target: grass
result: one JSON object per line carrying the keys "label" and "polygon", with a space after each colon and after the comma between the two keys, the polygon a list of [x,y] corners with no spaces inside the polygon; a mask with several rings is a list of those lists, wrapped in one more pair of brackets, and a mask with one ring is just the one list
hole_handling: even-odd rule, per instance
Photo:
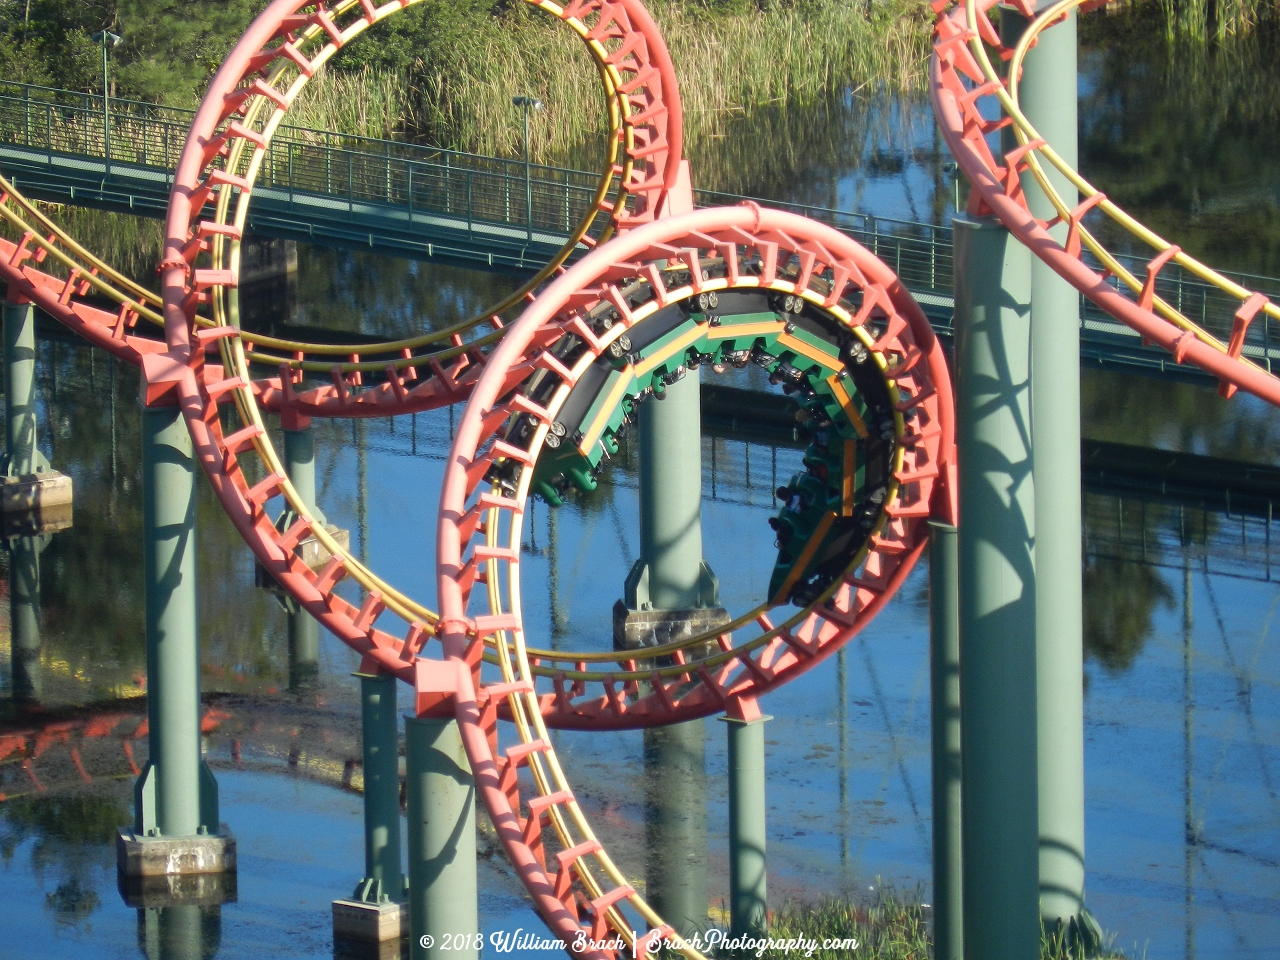
{"label": "grass", "polygon": [[[416,63],[412,83],[367,69],[358,74],[360,88],[338,75],[307,95],[309,114],[291,111],[290,123],[354,132],[361,123],[371,135],[380,135],[405,122],[437,145],[490,155],[517,156],[523,151],[523,116],[509,101],[514,93],[536,96],[547,106],[529,126],[534,160],[563,159],[589,145],[598,152],[606,129],[605,107],[596,68],[579,38],[547,15],[522,4],[476,21],[450,48],[447,61]],[[657,0],[649,5],[670,48],[680,82],[688,142],[719,134],[727,118],[759,105],[812,103],[846,89],[920,90],[923,86],[931,18],[924,0],[872,0],[867,4],[825,0],[749,7],[737,12],[711,13],[699,5]],[[371,99],[376,106],[367,116],[352,116],[349,102]]]}
{"label": "grass", "polygon": [[[155,266],[159,262],[163,239],[163,221],[83,207],[46,203],[37,200],[34,204],[88,250],[120,272],[145,285],[155,287]],[[6,230],[6,235],[13,235],[13,230]]]}
{"label": "grass", "polygon": [[407,76],[366,68],[351,72],[321,71],[312,79],[289,111],[286,123],[292,126],[369,137],[390,139],[411,120],[411,89]]}
{"label": "grass", "polygon": [[1165,17],[1166,34],[1171,37],[1182,37],[1203,41],[1250,34],[1265,26],[1280,27],[1280,0],[1158,0]]}
{"label": "grass", "polygon": [[[768,935],[769,941],[782,942],[757,954],[758,948],[736,952],[722,947],[711,950],[708,955],[718,960],[737,960],[759,956],[760,960],[932,960],[930,908],[922,903],[920,891],[911,896],[902,896],[894,888],[877,883],[869,895],[856,900],[833,898],[813,903],[787,903],[772,916]],[[1065,945],[1046,935],[1041,942],[1041,960],[1085,960],[1086,956],[1107,960],[1121,960],[1126,955],[1106,945],[1093,954],[1087,954],[1083,947]],[[823,944],[830,941],[845,941],[841,946],[824,948]]]}

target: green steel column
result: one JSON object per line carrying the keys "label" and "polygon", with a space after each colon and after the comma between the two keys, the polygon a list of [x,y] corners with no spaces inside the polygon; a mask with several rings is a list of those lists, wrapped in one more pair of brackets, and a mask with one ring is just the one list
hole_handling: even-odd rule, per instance
{"label": "green steel column", "polygon": [[1034,960],[1039,954],[1035,608],[1034,497],[1031,469],[1029,370],[1030,253],[993,219],[962,216],[953,220],[956,249],[956,357],[960,526],[958,544],[961,663],[962,847],[964,955],[982,960]]}
{"label": "green steel column", "polygon": [[373,902],[401,899],[405,885],[400,863],[400,825],[397,690],[396,678],[388,674],[360,675],[362,710],[365,852],[365,872],[351,899]]}
{"label": "green steel column", "polygon": [[9,595],[10,599],[12,692],[13,700],[22,703],[33,703],[41,700],[42,690],[39,624],[40,620],[39,543],[36,537],[20,537],[9,542]]}
{"label": "green steel column", "polygon": [[730,717],[721,718],[728,724],[729,826],[730,838],[730,927],[733,936],[746,935],[758,936],[767,933],[766,836],[767,810],[766,804],[764,723],[771,717],[763,716],[749,721]]}
{"label": "green steel column", "polygon": [[[288,629],[290,689],[296,691],[313,688],[318,680],[320,627],[315,619],[302,610],[292,610],[288,615]],[[284,428],[284,458],[287,475],[312,515],[323,524],[325,518],[317,509],[315,497],[315,452],[314,429],[308,424],[297,429]]]}
{"label": "green steel column", "polygon": [[690,937],[706,929],[708,909],[705,744],[705,721],[698,720],[644,730],[646,845],[647,849],[646,882],[649,904],[682,935]]}
{"label": "green steel column", "polygon": [[184,836],[217,831],[216,784],[201,759],[200,706],[197,607],[195,464],[191,439],[177,407],[153,407],[142,410],[144,577],[150,759],[136,787],[136,832],[141,835]]}
{"label": "green steel column", "polygon": [[3,309],[5,364],[6,462],[8,477],[19,477],[47,471],[48,463],[37,448],[37,415],[35,381],[35,352],[34,309],[30,303],[14,303],[6,298]]}
{"label": "green steel column", "polygon": [[931,612],[930,656],[931,676],[933,867],[933,927],[935,960],[963,960],[961,824],[961,766],[958,561],[958,530],[953,526],[931,522],[930,570]]}
{"label": "green steel column", "polygon": [[640,465],[640,561],[648,566],[648,603],[655,610],[685,610],[714,605],[716,601],[705,596],[703,559],[701,520],[701,446],[699,376],[696,368],[666,388],[664,399],[649,399],[639,409]]}
{"label": "green steel column", "polygon": [[[1084,778],[1080,424],[1079,293],[1036,257],[1031,268],[1032,414],[1036,549],[1037,693],[1040,911],[1047,929],[1077,929],[1084,902]],[[1073,9],[1065,22],[1043,32],[1026,59],[1019,89],[1023,111],[1050,145],[1073,167],[1077,159],[1077,57],[1076,14]],[[1050,220],[1057,212],[1029,172],[1022,180],[1032,213]],[[1078,202],[1071,183],[1050,167],[1050,180],[1070,208]],[[1005,11],[1010,29],[1017,29],[1021,14]],[[1066,224],[1052,230],[1059,242],[1066,242]]]}
{"label": "green steel column", "polygon": [[[480,954],[478,939],[463,939],[466,949],[444,949],[457,944],[457,938],[479,938],[476,864],[475,785],[455,719],[406,717],[406,759],[408,782],[408,808],[411,951],[412,960],[477,960]],[[452,935],[452,942],[446,944],[445,935]],[[422,946],[427,937],[432,945]]]}

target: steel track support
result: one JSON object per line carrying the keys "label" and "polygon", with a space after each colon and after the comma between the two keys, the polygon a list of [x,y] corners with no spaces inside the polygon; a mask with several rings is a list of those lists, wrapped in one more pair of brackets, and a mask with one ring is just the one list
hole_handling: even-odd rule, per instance
{"label": "steel track support", "polygon": [[728,741],[730,884],[730,927],[732,936],[761,936],[767,932],[767,882],[766,859],[767,811],[766,801],[765,722],[772,717],[757,715],[751,718],[727,716],[721,718],[728,726]]}
{"label": "steel track support", "polygon": [[[634,650],[698,634],[730,619],[718,600],[718,582],[703,557],[701,518],[702,478],[699,374],[695,367],[665,388],[662,398],[649,398],[639,407],[638,435],[640,459],[640,556],[626,580],[623,599],[614,608],[614,648]],[[707,907],[705,774],[705,723],[695,721],[645,733],[647,870],[646,891],[657,912],[680,933],[689,936],[707,927]],[[670,665],[670,659],[640,662],[655,667]],[[704,651],[690,651],[693,657],[705,655]]]}
{"label": "steel track support", "polygon": [[935,960],[963,960],[960,685],[959,659],[960,647],[958,567],[958,530],[952,525],[931,522],[930,569],[930,650],[931,684],[933,867],[933,939]]}
{"label": "steel track support", "polygon": [[410,943],[412,960],[477,960],[480,954],[476,867],[475,784],[456,719],[406,716],[406,753],[408,806]]}
{"label": "steel track support", "polygon": [[[1080,331],[1079,293],[1037,257],[1031,264],[1032,416],[1037,576],[1036,621],[1040,913],[1046,932],[1061,935],[1092,950],[1100,944],[1101,932],[1084,906],[1084,770],[1081,516]],[[1019,88],[1022,109],[1048,143],[1074,168],[1078,157],[1076,12],[1072,10],[1066,21],[1042,32],[1025,61]],[[1021,178],[1031,212],[1043,220],[1051,219],[1057,212],[1029,171]],[[1017,11],[1002,9],[1002,33],[1015,41],[1028,21]],[[1070,209],[1079,199],[1071,182],[1049,166],[1049,178]],[[1067,224],[1051,231],[1059,243],[1066,243]]]}
{"label": "steel track support", "polygon": [[367,941],[397,940],[407,931],[408,910],[401,908],[408,884],[401,870],[400,829],[398,716],[396,709],[397,680],[389,674],[358,674],[361,688],[362,715],[365,870],[351,897],[333,902],[334,936]]}
{"label": "steel track support", "polygon": [[235,840],[219,822],[217,783],[201,756],[201,712],[199,676],[195,464],[192,439],[176,406],[144,406],[141,421],[142,443],[145,628],[147,650],[149,759],[135,786],[135,823],[132,831],[122,829],[118,846],[120,865],[127,878],[187,873],[216,874],[235,870]]}
{"label": "steel track support", "polygon": [[680,611],[718,606],[718,585],[703,558],[701,515],[702,479],[699,375],[696,367],[665,389],[663,399],[649,399],[639,408],[640,467],[640,558],[627,581],[628,607],[641,610]]}
{"label": "steel track support", "polygon": [[4,533],[8,536],[50,532],[70,527],[73,498],[71,478],[51,469],[49,462],[38,447],[35,320],[33,304],[6,297],[3,307],[6,437],[3,476],[0,480],[0,512],[3,516]]}
{"label": "steel track support", "polygon": [[[284,443],[284,461],[288,477],[310,512],[323,524],[324,520],[316,505],[314,429],[306,417],[282,416]],[[290,605],[288,617],[289,681],[291,691],[300,692],[316,688],[319,676],[319,658],[320,626],[317,620],[295,605]]]}
{"label": "steel track support", "polygon": [[1035,525],[1030,412],[1030,252],[994,219],[964,216],[954,219],[956,243],[956,301],[957,431],[960,521],[958,538],[961,692],[963,922],[965,956],[985,960],[1034,960],[1039,956],[1037,758],[1035,628]]}

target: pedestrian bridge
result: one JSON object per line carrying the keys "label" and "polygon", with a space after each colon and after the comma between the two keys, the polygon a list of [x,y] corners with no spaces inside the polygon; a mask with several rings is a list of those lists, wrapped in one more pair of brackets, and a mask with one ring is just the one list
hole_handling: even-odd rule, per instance
{"label": "pedestrian bridge", "polygon": [[[600,174],[304,128],[282,127],[271,143],[255,192],[248,227],[258,235],[444,262],[471,268],[521,274],[537,270],[557,252],[595,199]],[[27,197],[155,217],[165,215],[173,173],[194,112],[113,98],[105,110],[102,96],[15,83],[0,83],[0,169]],[[872,250],[905,282],[942,337],[951,336],[953,253],[951,227],[705,191],[694,191],[699,206],[733,204],[747,200],[795,212],[836,227]],[[1082,298],[1081,355],[1091,365],[1116,366],[1206,383],[1215,381],[1197,369],[1184,366]],[[1236,302],[1173,264],[1161,271],[1157,294],[1212,331],[1223,325],[1228,338]],[[1269,370],[1280,358],[1280,336],[1270,336],[1271,318],[1259,317],[1243,353]],[[1239,282],[1280,302],[1280,279],[1231,274]],[[1133,261],[1133,273],[1145,275],[1141,261]]]}

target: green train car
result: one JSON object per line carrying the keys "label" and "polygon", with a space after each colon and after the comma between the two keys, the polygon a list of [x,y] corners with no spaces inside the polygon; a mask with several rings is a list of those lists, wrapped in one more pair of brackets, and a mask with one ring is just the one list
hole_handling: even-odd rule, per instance
{"label": "green train car", "polygon": [[[768,589],[770,603],[809,603],[846,568],[872,530],[887,490],[894,440],[893,412],[884,378],[861,338],[821,309],[799,297],[763,290],[733,290],[703,293],[658,310],[611,341],[608,349],[588,365],[558,410],[533,472],[531,492],[558,507],[573,490],[594,491],[602,462],[616,453],[642,402],[660,402],[665,389],[693,369],[704,366],[718,372],[753,364],[767,371],[770,381],[796,400],[798,426],[810,439],[803,458],[804,469],[777,491],[781,509],[770,520],[778,552]],[[531,417],[509,426],[505,439],[522,446],[535,427]],[[493,467],[489,479],[513,490],[516,463]],[[546,405],[559,381],[549,377],[531,388],[531,398]],[[600,334],[615,320],[604,305],[591,319]],[[570,345],[559,359],[568,365],[583,355]]]}

